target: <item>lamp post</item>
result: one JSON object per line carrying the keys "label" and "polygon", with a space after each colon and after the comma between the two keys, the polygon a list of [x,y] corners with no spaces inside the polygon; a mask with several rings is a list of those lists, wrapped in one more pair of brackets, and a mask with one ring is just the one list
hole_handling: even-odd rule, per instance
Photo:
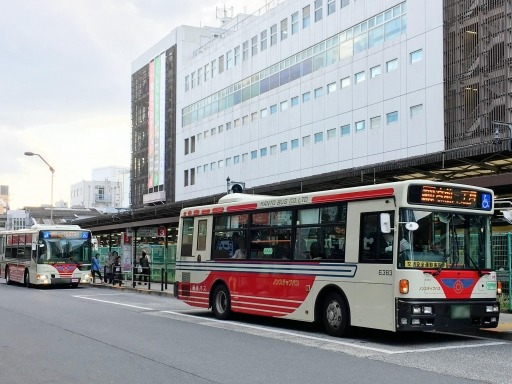
{"label": "lamp post", "polygon": [[53,225],[53,191],[54,175],[55,171],[53,167],[39,154],[31,152],[25,152],[24,154],[27,156],[38,156],[49,168],[52,174],[51,185],[51,221]]}

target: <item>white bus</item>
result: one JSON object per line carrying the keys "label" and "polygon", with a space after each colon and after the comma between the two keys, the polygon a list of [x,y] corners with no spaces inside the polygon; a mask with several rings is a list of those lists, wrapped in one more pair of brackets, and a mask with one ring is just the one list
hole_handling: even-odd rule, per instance
{"label": "white bus", "polygon": [[8,231],[0,231],[0,275],[6,279],[7,284],[14,282],[23,284],[27,286],[58,285],[70,285],[76,287],[81,283],[89,283],[91,279],[91,262],[92,258],[91,231],[82,229],[76,225],[35,225],[28,229]]}
{"label": "white bus", "polygon": [[186,208],[181,211],[176,267],[175,297],[193,306],[212,309],[217,318],[226,319],[233,312],[322,323],[327,333],[340,337],[350,325],[390,331],[444,330],[497,327],[499,319],[498,284],[495,272],[491,270],[491,221],[494,199],[492,190],[470,186],[417,180],[276,197],[239,194],[230,194],[220,199],[218,204]]}

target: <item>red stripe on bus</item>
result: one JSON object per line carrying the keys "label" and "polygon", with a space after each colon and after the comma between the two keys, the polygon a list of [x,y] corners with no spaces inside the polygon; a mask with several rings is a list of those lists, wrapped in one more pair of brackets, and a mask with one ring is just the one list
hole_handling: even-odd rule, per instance
{"label": "red stripe on bus", "polygon": [[233,212],[242,211],[253,210],[257,208],[257,204],[255,203],[251,203],[253,204],[247,204],[231,206],[228,206],[227,209],[228,212]]}
{"label": "red stripe on bus", "polygon": [[384,188],[382,189],[374,190],[357,192],[347,193],[341,193],[330,195],[317,196],[312,198],[312,203],[322,203],[338,201],[354,200],[371,198],[382,197],[388,197],[394,195],[394,188]]}
{"label": "red stripe on bus", "polygon": [[210,214],[211,210],[210,212],[210,209],[203,209],[201,212],[201,214]]}
{"label": "red stripe on bus", "polygon": [[213,208],[212,211],[212,213],[222,213],[224,212],[224,208],[222,207],[216,207],[218,208]]}

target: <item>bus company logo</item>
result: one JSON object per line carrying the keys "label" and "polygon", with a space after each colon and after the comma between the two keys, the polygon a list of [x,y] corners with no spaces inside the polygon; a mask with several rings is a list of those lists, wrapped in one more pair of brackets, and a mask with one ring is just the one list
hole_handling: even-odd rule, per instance
{"label": "bus company logo", "polygon": [[458,294],[462,293],[463,290],[468,288],[472,286],[474,281],[474,279],[470,279],[466,278],[467,279],[441,279],[443,284],[447,287],[451,289],[456,293]]}
{"label": "bus company logo", "polygon": [[74,266],[68,265],[59,265],[61,266],[56,266],[57,271],[61,273],[72,272],[74,270]]}

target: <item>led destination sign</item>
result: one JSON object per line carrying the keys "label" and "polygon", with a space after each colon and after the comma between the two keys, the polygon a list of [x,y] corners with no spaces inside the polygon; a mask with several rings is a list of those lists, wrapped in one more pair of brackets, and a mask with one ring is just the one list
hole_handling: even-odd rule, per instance
{"label": "led destination sign", "polygon": [[463,208],[488,210],[492,209],[492,194],[474,190],[442,186],[426,185],[410,185],[408,193],[408,202],[414,204],[436,205]]}

